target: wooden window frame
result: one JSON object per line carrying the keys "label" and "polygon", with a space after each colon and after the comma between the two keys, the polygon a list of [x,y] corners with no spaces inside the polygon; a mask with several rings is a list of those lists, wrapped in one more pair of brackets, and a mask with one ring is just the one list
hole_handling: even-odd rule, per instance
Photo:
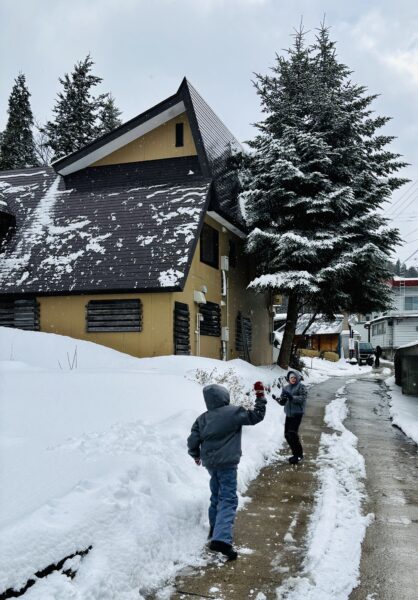
{"label": "wooden window frame", "polygon": [[211,302],[207,302],[206,304],[200,304],[200,313],[203,317],[203,319],[200,323],[200,335],[215,337],[221,337],[221,309],[219,304]]}
{"label": "wooden window frame", "polygon": [[108,300],[90,300],[86,306],[86,333],[141,332],[143,320],[142,303],[140,299],[124,299]]}
{"label": "wooden window frame", "polygon": [[[219,269],[219,234],[218,230],[212,227],[204,222],[200,238],[200,261],[203,263],[216,269]],[[206,246],[207,242],[213,245],[210,253],[205,252],[207,248]],[[214,256],[212,258],[207,254],[211,254]],[[211,236],[210,240],[207,238]]]}
{"label": "wooden window frame", "polygon": [[229,261],[229,267],[234,268],[236,268],[237,264],[237,245],[235,240],[231,239],[229,239],[229,255],[228,253]]}
{"label": "wooden window frame", "polygon": [[[253,334],[253,330],[252,321],[251,317],[244,316],[241,312],[238,312],[236,319],[235,350],[240,353],[244,352],[246,346],[248,351],[252,351]],[[243,332],[247,339],[243,340]]]}
{"label": "wooden window frame", "polygon": [[0,326],[15,328],[30,331],[40,331],[40,305],[36,298],[12,298],[8,300],[0,300]]}
{"label": "wooden window frame", "polygon": [[173,330],[174,352],[175,355],[191,355],[190,338],[190,310],[188,304],[175,301],[174,306],[174,319]]}
{"label": "wooden window frame", "polygon": [[181,122],[175,124],[175,147],[184,147],[184,124],[185,123]]}

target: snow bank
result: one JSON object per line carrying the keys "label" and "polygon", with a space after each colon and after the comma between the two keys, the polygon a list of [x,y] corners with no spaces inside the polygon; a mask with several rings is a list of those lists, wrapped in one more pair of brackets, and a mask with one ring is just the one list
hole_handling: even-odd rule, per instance
{"label": "snow bank", "polygon": [[[92,545],[91,551],[81,559],[72,559],[78,575],[72,580],[59,571],[39,580],[24,595],[29,600],[75,600],[139,599],[187,565],[202,563],[201,550],[206,540],[209,490],[207,470],[196,466],[186,452],[186,439],[193,421],[203,410],[202,377],[220,381],[232,389],[235,398],[248,403],[251,398],[245,395],[257,379],[270,384],[281,372],[276,368],[260,369],[238,360],[227,363],[203,358],[173,356],[145,359],[136,359],[95,344],[61,336],[0,328],[0,593],[11,587],[19,589],[38,571]],[[283,410],[273,401],[268,402],[266,419],[255,427],[243,428],[243,456],[239,471],[239,490],[243,495],[250,481],[274,454],[283,439]]]}
{"label": "snow bank", "polygon": [[318,458],[319,468],[319,489],[316,495],[316,501],[308,532],[308,545],[303,574],[299,577],[289,579],[277,592],[277,598],[285,600],[346,600],[358,582],[361,553],[361,544],[371,517],[362,515],[361,508],[365,493],[362,480],[365,476],[365,466],[363,458],[356,449],[357,438],[343,426],[343,422],[347,415],[345,385],[336,393],[336,399],[326,407],[325,423],[336,431],[331,434],[322,434]]}
{"label": "snow bank", "polygon": [[367,365],[361,366],[348,363],[345,359],[341,359],[335,362],[333,362],[315,357],[302,357],[306,369],[308,373],[308,378],[311,382],[314,378],[318,381],[323,381],[332,376],[339,376],[343,377],[355,375],[356,376],[373,371],[372,367]]}
{"label": "snow bank", "polygon": [[393,422],[398,427],[409,437],[416,443],[418,444],[418,397],[414,396],[410,396],[402,394],[401,388],[395,384],[395,377],[390,377],[384,381],[388,387],[391,398],[390,407],[390,415]]}

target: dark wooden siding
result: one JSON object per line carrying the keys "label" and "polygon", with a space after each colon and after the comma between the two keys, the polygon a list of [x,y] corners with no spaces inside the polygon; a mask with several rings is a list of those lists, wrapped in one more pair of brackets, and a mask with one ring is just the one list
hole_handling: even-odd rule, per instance
{"label": "dark wooden siding", "polygon": [[250,317],[245,317],[240,311],[237,316],[236,323],[236,334],[235,345],[236,351],[240,353],[245,360],[249,360],[249,353],[252,349],[252,325]]}
{"label": "dark wooden siding", "polygon": [[188,304],[179,302],[175,302],[174,311],[174,353],[177,355],[191,355],[190,338],[190,312]]}
{"label": "dark wooden siding", "polygon": [[138,332],[142,331],[142,304],[140,300],[133,299],[131,300],[93,300],[88,303],[86,309],[86,326],[87,332]]}
{"label": "dark wooden siding", "polygon": [[201,335],[205,335],[209,336],[218,337],[221,335],[221,312],[219,304],[208,302],[205,304],[200,304],[200,314],[204,317],[200,324],[200,331]]}
{"label": "dark wooden siding", "polygon": [[31,331],[39,331],[39,323],[40,311],[39,304],[35,298],[30,298],[26,299],[18,299],[4,300],[0,301],[0,326],[16,328]]}

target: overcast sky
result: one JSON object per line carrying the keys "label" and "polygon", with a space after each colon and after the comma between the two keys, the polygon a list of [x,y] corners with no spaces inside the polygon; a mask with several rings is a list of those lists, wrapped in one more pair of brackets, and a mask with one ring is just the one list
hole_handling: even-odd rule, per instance
{"label": "overcast sky", "polygon": [[[382,94],[375,103],[376,111],[393,118],[386,131],[398,137],[393,146],[411,164],[404,173],[413,181],[395,195],[393,208],[388,205],[387,211],[401,231],[406,243],[399,251],[400,258],[405,259],[418,248],[418,102],[418,4],[412,0],[338,0],[0,0],[0,129],[4,128],[7,118],[7,102],[14,79],[20,71],[26,74],[34,116],[41,122],[49,118],[59,86],[58,77],[71,70],[75,62],[83,58],[90,52],[95,62],[95,74],[104,78],[100,91],[111,91],[123,113],[123,120],[128,120],[176,91],[184,74],[241,142],[255,135],[251,123],[259,118],[259,101],[251,82],[254,72],[265,73],[274,62],[274,55],[290,45],[293,28],[299,24],[302,16],[306,29],[313,31],[326,13],[326,23],[332,27],[332,35],[338,42],[339,57],[354,71],[353,80],[367,86],[371,92]],[[418,264],[418,253],[408,264]]]}

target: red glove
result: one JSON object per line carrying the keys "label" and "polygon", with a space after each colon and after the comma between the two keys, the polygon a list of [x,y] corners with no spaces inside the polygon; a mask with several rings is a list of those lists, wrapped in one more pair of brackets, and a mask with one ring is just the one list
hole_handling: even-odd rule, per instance
{"label": "red glove", "polygon": [[264,386],[262,382],[259,381],[254,384],[254,390],[256,394],[257,397],[263,397],[264,395]]}

